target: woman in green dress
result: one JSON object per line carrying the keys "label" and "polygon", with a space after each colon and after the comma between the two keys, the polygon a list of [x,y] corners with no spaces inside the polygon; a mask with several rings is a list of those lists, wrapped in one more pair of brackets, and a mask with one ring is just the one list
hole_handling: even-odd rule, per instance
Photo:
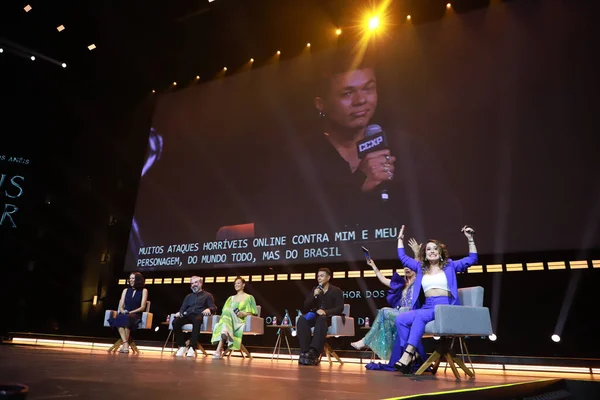
{"label": "woman in green dress", "polygon": [[256,303],[254,297],[244,292],[246,282],[243,278],[238,276],[234,281],[235,295],[229,297],[223,307],[220,320],[213,329],[213,333],[211,341],[214,344],[218,342],[217,348],[212,357],[221,360],[225,347],[232,350],[239,350],[241,346],[243,331],[247,316],[252,315],[256,316],[258,313]]}

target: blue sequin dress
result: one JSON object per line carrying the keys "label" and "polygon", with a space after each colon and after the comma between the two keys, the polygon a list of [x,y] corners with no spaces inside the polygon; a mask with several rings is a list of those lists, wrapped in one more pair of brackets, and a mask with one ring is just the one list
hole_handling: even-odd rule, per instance
{"label": "blue sequin dress", "polygon": [[389,360],[396,338],[397,331],[396,324],[396,318],[400,313],[400,307],[412,307],[413,291],[413,287],[412,283],[404,292],[406,282],[404,278],[394,272],[390,282],[390,286],[386,300],[391,307],[386,307],[379,310],[377,315],[371,326],[371,329],[363,339],[364,343],[375,352],[378,357],[385,360]]}

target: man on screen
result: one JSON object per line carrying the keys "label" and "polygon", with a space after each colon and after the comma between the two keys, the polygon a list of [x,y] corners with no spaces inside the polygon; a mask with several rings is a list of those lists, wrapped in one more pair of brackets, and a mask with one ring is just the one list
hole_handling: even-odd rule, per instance
{"label": "man on screen", "polygon": [[[341,48],[314,66],[318,69],[312,92],[312,121],[302,123],[297,129],[298,142],[293,142],[281,164],[277,184],[272,186],[279,190],[273,196],[282,196],[282,200],[270,201],[265,219],[272,218],[271,226],[280,227],[280,221],[286,221],[285,229],[291,232],[307,231],[311,232],[349,230],[367,226],[383,226],[394,225],[393,214],[399,211],[406,220],[405,192],[406,175],[412,171],[404,165],[410,165],[412,157],[406,134],[378,118],[377,122],[388,128],[385,145],[359,153],[357,145],[366,139],[367,130],[373,123],[379,101],[374,55],[370,52],[360,59],[356,59],[353,50],[346,48]],[[402,157],[402,168],[396,167],[397,157]],[[293,212],[289,213],[289,205],[299,205]],[[273,205],[283,205],[279,214]]]}
{"label": "man on screen", "polygon": [[314,101],[315,106],[322,121],[323,134],[327,140],[346,164],[345,168],[355,176],[354,186],[364,192],[372,191],[386,181],[394,179],[394,166],[396,159],[387,148],[367,153],[361,160],[357,148],[357,143],[365,138],[365,131],[373,117],[378,104],[377,82],[373,65],[368,59],[356,60],[351,53],[335,58],[329,70],[320,77]]}
{"label": "man on screen", "polygon": [[[300,344],[301,353],[299,359],[299,364],[306,365],[316,365],[324,348],[327,331],[332,316],[341,314],[343,311],[343,293],[339,288],[329,283],[331,276],[331,271],[327,268],[322,268],[318,270],[317,277],[318,285],[308,295],[304,303],[304,310],[305,314],[298,319],[297,324],[297,334]],[[314,332],[311,339],[311,328],[314,327]]]}
{"label": "man on screen", "polygon": [[[195,356],[195,350],[197,342],[204,316],[210,316],[216,312],[216,308],[213,296],[202,289],[203,283],[203,279],[197,276],[192,276],[190,282],[192,292],[186,296],[180,309],[175,315],[175,319],[173,326],[175,338],[178,348],[175,356],[182,356],[185,354],[190,357]],[[190,343],[186,353],[185,340],[184,334],[181,327],[186,324],[192,324],[193,328],[190,339]]]}
{"label": "man on screen", "polygon": [[[359,59],[351,48],[340,48],[316,64],[317,72],[312,97],[313,122],[300,124],[284,158],[277,165],[276,192],[263,203],[267,206],[262,221],[268,221],[272,232],[303,233],[373,230],[379,228],[398,226],[402,220],[410,219],[419,230],[418,235],[425,236],[428,231],[439,233],[439,229],[450,223],[460,211],[439,168],[439,160],[433,148],[426,143],[426,139],[410,133],[405,129],[399,108],[402,103],[397,100],[397,89],[379,93],[377,74],[375,68],[378,56],[370,49]],[[444,198],[450,205],[445,209],[436,206],[438,198]],[[371,138],[380,139],[377,145],[370,145]],[[386,107],[379,104],[385,97]],[[361,249],[355,245],[356,256]],[[390,253],[383,258],[394,256]]]}

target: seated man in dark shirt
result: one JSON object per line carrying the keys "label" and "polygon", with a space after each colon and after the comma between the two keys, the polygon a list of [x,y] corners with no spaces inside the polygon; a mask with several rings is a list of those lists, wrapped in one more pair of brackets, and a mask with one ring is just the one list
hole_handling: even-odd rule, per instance
{"label": "seated man in dark shirt", "polygon": [[[189,358],[195,356],[195,349],[203,320],[203,316],[209,316],[216,312],[216,308],[213,296],[209,293],[202,290],[203,282],[202,278],[196,276],[192,276],[190,281],[192,293],[186,296],[180,309],[175,315],[176,319],[173,324],[175,338],[178,348],[175,356],[183,356],[185,353]],[[192,324],[193,326],[189,347],[186,354],[185,340],[184,334],[181,327],[186,324]]]}
{"label": "seated man in dark shirt", "polygon": [[[304,302],[304,310],[305,314],[298,319],[297,326],[297,334],[300,344],[301,354],[299,360],[299,364],[306,365],[316,365],[319,359],[319,355],[323,352],[328,326],[332,316],[341,314],[343,311],[343,293],[339,288],[329,283],[331,276],[331,271],[327,268],[320,268],[317,275],[318,286],[311,291]],[[314,332],[311,340],[311,328],[314,327]]]}

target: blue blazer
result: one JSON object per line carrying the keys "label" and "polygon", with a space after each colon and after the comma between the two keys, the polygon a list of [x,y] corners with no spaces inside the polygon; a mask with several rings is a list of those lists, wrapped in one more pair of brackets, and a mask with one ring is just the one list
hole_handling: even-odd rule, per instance
{"label": "blue blazer", "polygon": [[[450,305],[460,305],[460,301],[458,295],[458,290],[456,278],[456,273],[460,272],[464,272],[478,261],[478,257],[477,253],[469,253],[468,256],[456,261],[448,259],[446,266],[443,270],[446,276],[451,295]],[[423,274],[422,267],[422,263],[406,255],[405,248],[398,248],[398,256],[403,266],[407,267],[416,272],[416,277],[414,285],[413,300],[413,309],[415,308],[415,304],[418,299],[418,295],[421,291]]]}

